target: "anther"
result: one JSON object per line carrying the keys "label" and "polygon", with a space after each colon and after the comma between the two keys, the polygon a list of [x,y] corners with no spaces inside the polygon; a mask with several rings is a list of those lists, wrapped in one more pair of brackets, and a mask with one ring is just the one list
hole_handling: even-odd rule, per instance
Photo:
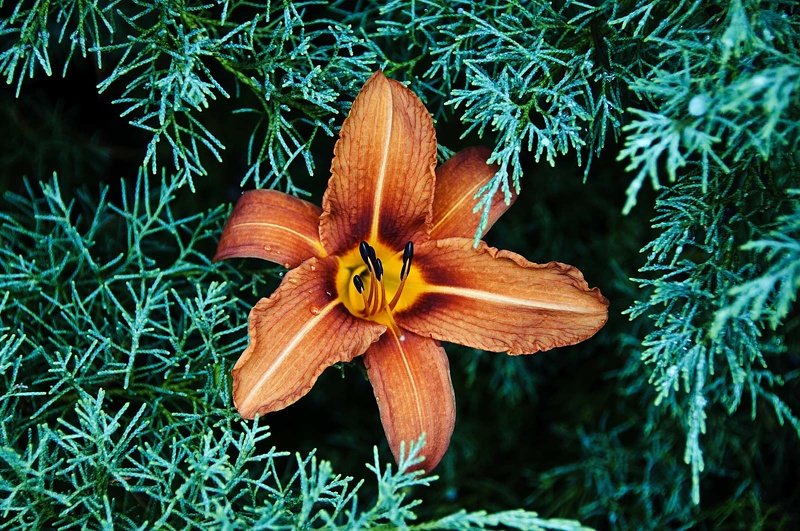
{"label": "anther", "polygon": [[364,307],[364,311],[368,313],[370,308],[367,291],[365,289],[363,281],[360,276],[357,275],[353,277],[353,282],[358,292],[362,296]]}
{"label": "anther", "polygon": [[408,241],[404,248],[402,265],[400,275],[400,283],[392,299],[387,305],[390,311],[393,311],[399,300],[409,273],[413,257],[413,241]]}
{"label": "anther", "polygon": [[403,261],[400,274],[400,281],[404,280],[410,270],[411,263],[413,258],[413,242],[409,241],[405,246],[403,256]]}
{"label": "anther", "polygon": [[352,280],[355,287],[359,294],[361,294],[364,290],[364,286],[363,281],[360,276],[356,275],[355,275]]}
{"label": "anther", "polygon": [[[382,261],[377,257],[375,249],[364,240],[359,245],[359,253],[369,272],[370,278],[369,288],[367,289],[361,276],[355,275],[352,280],[357,292],[362,295],[364,306],[364,317],[370,317],[384,310],[392,311],[398,302],[410,269],[414,253],[413,242],[407,242],[403,249],[402,264],[400,275],[400,283],[391,301],[387,301],[386,292],[386,287],[383,280],[384,270]],[[392,329],[397,328],[392,320]],[[388,313],[390,319],[392,313]]]}
{"label": "anther", "polygon": [[365,263],[365,264],[369,265],[369,250],[370,246],[369,245],[366,241],[362,241],[359,246],[359,251],[362,259]]}
{"label": "anther", "polygon": [[411,261],[413,257],[413,253],[414,249],[412,241],[408,241],[404,248],[403,258],[403,262],[407,262],[406,261],[410,262]]}

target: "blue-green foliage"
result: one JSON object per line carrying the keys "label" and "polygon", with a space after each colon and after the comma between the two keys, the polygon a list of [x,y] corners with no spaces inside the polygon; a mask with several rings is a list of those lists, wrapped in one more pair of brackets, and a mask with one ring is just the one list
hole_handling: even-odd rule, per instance
{"label": "blue-green foliage", "polygon": [[474,131],[480,136],[491,132],[496,146],[490,160],[500,165],[499,173],[479,193],[476,211],[482,211],[482,223],[488,222],[488,208],[495,194],[501,193],[508,201],[512,188],[519,191],[523,168],[521,156],[531,152],[537,162],[542,157],[553,166],[557,156],[574,151],[580,164],[584,153],[588,154],[585,172],[589,172],[593,157],[600,153],[608,135],[617,137],[622,109],[618,85],[629,79],[619,66],[609,62],[605,43],[596,41],[594,17],[602,16],[593,7],[581,4],[565,5],[558,9],[549,2],[448,2],[429,0],[418,2],[391,1],[379,11],[387,20],[378,22],[378,36],[396,39],[406,34],[409,26],[414,29],[410,58],[401,63],[403,69],[411,70],[422,79],[420,83],[443,95],[441,102],[455,110],[463,108],[463,137]]}
{"label": "blue-green foliage", "polygon": [[740,248],[745,251],[753,251],[766,258],[768,269],[756,268],[746,276],[756,277],[730,289],[729,294],[732,300],[716,313],[712,333],[717,333],[724,329],[730,319],[737,319],[743,326],[751,322],[760,324],[767,323],[772,330],[776,330],[788,315],[796,298],[800,282],[800,205],[797,201],[798,190],[790,190],[793,206],[792,211],[777,220],[776,227],[765,234],[763,239],[751,240]]}
{"label": "blue-green foliage", "polygon": [[[650,378],[657,390],[656,403],[663,403],[682,419],[687,438],[684,459],[692,468],[694,503],[699,503],[699,477],[704,468],[702,437],[706,432],[709,407],[717,403],[730,413],[736,411],[745,395],[750,398],[753,418],[762,399],[771,406],[780,423],[787,419],[800,436],[800,424],[791,409],[775,390],[784,380],[769,368],[784,351],[781,332],[772,332],[788,312],[788,301],[794,300],[796,256],[785,255],[781,263],[786,284],[780,295],[771,298],[770,273],[762,268],[774,251],[762,239],[767,232],[774,238],[797,242],[789,221],[774,226],[776,216],[787,210],[791,187],[797,185],[798,174],[794,154],[799,146],[800,74],[798,21],[784,3],[759,4],[736,1],[709,19],[699,3],[686,11],[683,31],[657,35],[660,54],[650,73],[631,87],[656,110],[635,110],[621,158],[629,159],[628,169],[638,171],[630,186],[625,211],[632,209],[644,177],[649,176],[658,189],[660,174],[675,183],[656,200],[655,238],[642,249],[648,256],[641,285],[653,287],[648,298],[631,307],[631,316],[652,315],[656,328],[644,339],[642,360],[653,368]],[[694,19],[697,29],[689,32],[685,26]]]}
{"label": "blue-green foliage", "polygon": [[[40,68],[46,76],[52,74],[49,44],[54,40],[70,44],[65,69],[77,48],[83,57],[92,54],[100,66],[114,64],[97,88],[102,92],[117,86],[115,102],[121,105],[121,115],[152,135],[143,163],[155,174],[166,151],[175,168],[183,171],[191,184],[197,175],[207,175],[208,156],[220,160],[226,146],[204,123],[202,112],[220,98],[230,98],[246,91],[252,98],[238,98],[235,113],[253,114],[247,155],[249,167],[241,182],[251,181],[257,186],[276,187],[282,179],[285,191],[298,193],[287,170],[295,159],[303,160],[308,173],[315,169],[309,146],[319,131],[332,136],[333,121],[342,108],[341,93],[352,93],[363,76],[375,68],[375,54],[351,28],[335,21],[306,15],[324,2],[252,2],[239,0],[202,2],[182,1],[149,2],[136,0],[120,5],[119,0],[68,1],[56,3],[38,1],[17,3],[11,17],[0,23],[0,35],[10,36],[10,46],[0,52],[0,70],[8,83],[16,82],[18,95],[25,78],[33,76]],[[61,26],[57,36],[50,36],[48,29],[51,17]]]}
{"label": "blue-green foliage", "polygon": [[692,173],[690,166],[698,167],[702,173],[703,193],[708,193],[709,173],[740,171],[752,161],[796,152],[800,145],[797,116],[800,99],[800,59],[798,53],[797,21],[784,2],[762,4],[737,1],[731,2],[727,12],[706,19],[702,4],[695,4],[683,17],[688,21],[694,19],[695,30],[651,35],[658,45],[659,55],[648,74],[635,81],[631,88],[658,111],[634,109],[635,119],[624,129],[630,132],[619,157],[629,161],[628,170],[636,170],[636,176],[629,187],[625,211],[631,211],[645,176],[650,178],[654,188],[659,189],[659,174],[665,172],[669,181],[674,182],[681,173]]}
{"label": "blue-green foliage", "polygon": [[[530,478],[524,503],[616,528],[786,524],[795,502],[774,502],[782,461],[763,457],[773,440],[781,457],[799,440],[795,301],[800,278],[800,161],[800,13],[796,2],[646,0],[589,2],[392,0],[388,1],[100,0],[0,2],[10,14],[0,21],[0,73],[17,96],[24,97],[27,84],[90,60],[96,65],[97,87],[127,121],[146,133],[139,178],[116,191],[63,193],[57,180],[6,199],[0,232],[1,494],[9,494],[0,514],[14,525],[57,526],[78,514],[78,526],[163,527],[400,526],[465,529],[495,526],[560,528],[557,520],[541,521],[531,513],[461,513],[414,525],[404,488],[427,480],[372,468],[378,479],[375,505],[358,504],[352,480],[335,476],[326,462],[300,456],[288,478],[275,463],[292,459],[268,446],[266,427],[238,422],[229,411],[228,368],[244,346],[247,310],[278,270],[241,271],[208,263],[227,209],[203,212],[176,206],[185,189],[222,181],[303,194],[299,180],[329,162],[331,141],[355,93],[371,71],[380,68],[418,92],[437,121],[441,158],[477,139],[491,146],[500,170],[474,199],[485,222],[493,196],[532,188],[535,217],[501,234],[524,249],[536,237],[538,254],[575,249],[576,264],[606,275],[601,288],[612,300],[611,321],[589,354],[570,354],[578,363],[478,357],[458,364],[466,375],[460,404],[484,404],[486,391],[520,409],[542,405],[549,377],[560,376],[564,390],[549,407],[563,406],[546,438],[573,451],[565,460],[545,456],[518,475]],[[542,161],[561,170],[574,162],[597,198],[578,204],[562,178],[544,184]],[[460,454],[443,464],[449,482],[486,451],[456,431]],[[3,169],[27,154],[39,169],[51,143],[12,140],[20,151],[0,157]],[[528,432],[496,433],[458,420],[464,431],[504,445]],[[722,478],[731,482],[705,514],[700,494]],[[245,160],[235,176],[215,174],[216,161]],[[102,172],[107,151],[75,169]],[[225,136],[219,114],[245,133]],[[616,319],[624,309],[632,322]]]}
{"label": "blue-green foliage", "polygon": [[[408,488],[425,486],[435,479],[406,471],[419,460],[424,441],[409,448],[395,470],[382,466],[377,454],[368,468],[376,477],[377,495],[371,504],[358,498],[361,482],[334,473],[331,465],[312,454],[291,456],[269,445],[269,429],[259,422],[243,422],[230,406],[227,361],[243,348],[246,307],[234,294],[231,282],[215,278],[203,246],[215,237],[227,211],[224,207],[186,217],[176,217],[171,208],[177,190],[187,183],[187,176],[165,177],[155,194],[140,174],[133,191],[123,188],[120,205],[109,203],[105,189],[99,203],[65,197],[55,178],[38,192],[8,196],[2,215],[0,287],[4,294],[0,306],[0,364],[2,383],[0,406],[0,528],[123,529],[187,529],[407,528],[417,518],[414,509],[421,501],[407,497]],[[541,519],[534,513],[520,510],[496,514],[459,512],[414,526],[427,529],[581,529],[575,521]]]}
{"label": "blue-green foliage", "polygon": [[[190,178],[197,174],[205,175],[206,155],[220,159],[225,145],[204,125],[199,113],[219,97],[229,98],[243,89],[255,97],[254,106],[241,106],[232,112],[255,114],[247,152],[249,169],[242,179],[243,183],[251,179],[256,186],[276,187],[279,179],[285,179],[285,191],[297,193],[287,170],[294,159],[301,158],[310,174],[314,167],[309,146],[319,130],[330,135],[340,93],[353,91],[356,75],[369,72],[373,54],[363,49],[364,41],[343,25],[324,19],[303,20],[307,11],[321,2],[276,3],[255,3],[235,1],[193,6],[182,2],[135,2],[136,12],[122,17],[131,36],[128,42],[96,47],[97,52],[113,55],[117,66],[99,86],[101,91],[121,83],[126,87],[117,102],[126,107],[122,114],[133,118],[131,123],[153,133],[144,162],[156,170],[158,142],[166,141],[171,148],[175,166],[185,171]],[[230,94],[217,80],[218,75],[206,65],[211,61],[235,78]],[[311,125],[311,133],[300,134],[300,123]],[[251,103],[243,97],[240,103]],[[115,52],[123,54],[117,60]]]}

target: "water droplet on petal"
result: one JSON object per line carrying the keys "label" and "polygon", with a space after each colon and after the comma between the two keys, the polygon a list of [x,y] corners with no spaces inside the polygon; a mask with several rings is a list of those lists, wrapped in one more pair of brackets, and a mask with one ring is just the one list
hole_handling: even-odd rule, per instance
{"label": "water droplet on petal", "polygon": [[290,277],[289,279],[288,277],[288,281],[293,284],[297,284],[298,280],[293,277]]}
{"label": "water droplet on petal", "polygon": [[401,334],[399,338],[400,341],[403,342],[406,340],[406,336]]}
{"label": "water droplet on petal", "polygon": [[310,312],[314,315],[319,315],[320,313],[320,309],[316,306],[311,306],[310,308]]}
{"label": "water droplet on petal", "polygon": [[312,293],[313,295],[313,291],[312,289],[308,289],[307,292],[307,293],[311,295]]}
{"label": "water droplet on petal", "polygon": [[289,269],[290,267],[291,269],[291,264],[287,262],[283,264],[285,268]]}
{"label": "water droplet on petal", "polygon": [[332,293],[329,291],[325,291],[325,295],[329,298],[333,297],[332,296]]}
{"label": "water droplet on petal", "polygon": [[316,271],[316,267],[313,265],[310,266],[311,271]]}
{"label": "water droplet on petal", "polygon": [[272,250],[271,246],[267,245],[265,246],[264,247],[265,251],[269,252],[273,251]]}

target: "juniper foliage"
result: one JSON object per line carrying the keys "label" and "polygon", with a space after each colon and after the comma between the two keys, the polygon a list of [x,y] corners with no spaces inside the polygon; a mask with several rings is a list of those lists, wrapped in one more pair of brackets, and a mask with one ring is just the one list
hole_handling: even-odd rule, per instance
{"label": "juniper foliage", "polygon": [[[628,170],[636,170],[624,209],[629,212],[644,177],[650,175],[654,188],[660,188],[659,174],[676,183],[658,197],[653,227],[660,233],[642,249],[647,253],[647,265],[640,271],[653,275],[640,283],[653,288],[649,298],[631,307],[632,318],[651,312],[657,328],[644,339],[642,361],[653,366],[650,378],[657,391],[656,404],[662,403],[682,417],[687,440],[684,458],[692,470],[694,504],[699,502],[699,480],[704,464],[701,436],[707,431],[706,421],[710,404],[720,404],[729,414],[737,410],[744,396],[750,395],[753,418],[761,400],[770,405],[780,425],[787,421],[800,436],[800,424],[792,408],[776,390],[784,380],[769,367],[786,351],[778,324],[786,318],[793,293],[770,298],[769,272],[757,264],[769,263],[770,247],[759,243],[765,235],[793,240],[791,224],[778,217],[789,209],[798,174],[795,156],[800,139],[797,128],[800,109],[800,65],[796,53],[800,45],[796,7],[778,2],[764,4],[735,2],[712,16],[698,4],[686,11],[682,20],[695,30],[668,31],[658,39],[660,54],[651,73],[631,88],[658,111],[637,110],[627,129],[630,133],[619,156],[629,160]],[[792,257],[782,263],[791,278]]]}
{"label": "juniper foliage", "polygon": [[[796,2],[648,0],[582,2],[431,0],[252,1],[248,0],[0,0],[0,70],[9,88],[0,118],[12,133],[0,157],[7,192],[0,230],[0,368],[0,420],[2,525],[17,527],[228,528],[359,527],[573,529],[569,516],[605,529],[797,526],[799,490],[791,475],[800,454],[796,295],[799,281],[800,15]],[[478,141],[491,146],[500,170],[475,198],[475,214],[486,216],[493,196],[522,190],[522,196],[489,237],[534,260],[574,262],[613,301],[610,325],[590,342],[559,353],[517,358],[451,350],[460,417],[437,483],[370,463],[375,480],[363,484],[342,446],[363,445],[365,424],[337,416],[339,436],[319,436],[294,457],[273,447],[282,427],[242,422],[231,412],[228,370],[246,343],[246,314],[256,299],[270,292],[281,271],[247,263],[217,266],[208,263],[227,211],[223,197],[237,186],[278,188],[297,195],[322,189],[334,134],[360,85],[376,67],[409,84],[435,116],[442,157]],[[75,73],[95,81],[89,104],[107,102],[120,120],[106,127],[143,134],[134,155],[82,127],[38,89],[50,78]],[[330,450],[342,476],[309,448]],[[74,191],[61,187],[84,179],[106,184]],[[374,408],[350,405],[357,419],[375,418]],[[407,493],[427,493],[436,503],[415,505]],[[24,172],[44,184],[20,184]],[[535,507],[543,517],[508,507]]]}
{"label": "juniper foliage", "polygon": [[518,529],[583,529],[574,521],[544,519],[524,509],[493,514],[460,512],[412,526],[420,500],[407,498],[408,488],[428,485],[435,479],[407,471],[419,461],[424,439],[410,447],[395,471],[382,465],[377,452],[368,468],[375,476],[377,495],[371,505],[358,499],[363,481],[335,474],[329,462],[297,453],[291,476],[281,472],[293,456],[268,445],[269,429],[259,422],[243,422],[230,408],[229,379],[224,359],[242,349],[246,312],[242,301],[231,295],[230,279],[214,279],[203,244],[216,237],[228,208],[177,218],[171,208],[177,189],[189,182],[185,174],[164,178],[154,194],[142,172],[133,190],[123,190],[121,206],[108,202],[106,188],[96,204],[87,197],[65,198],[56,178],[24,196],[9,194],[2,218],[2,319],[0,329],[3,394],[0,398],[2,528],[125,529],[219,529],[376,528],[467,529],[502,527]]}

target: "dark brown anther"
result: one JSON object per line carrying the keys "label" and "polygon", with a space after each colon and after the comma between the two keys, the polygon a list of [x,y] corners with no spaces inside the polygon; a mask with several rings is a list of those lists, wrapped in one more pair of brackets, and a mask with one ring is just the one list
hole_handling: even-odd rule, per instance
{"label": "dark brown anther", "polygon": [[414,242],[410,241],[405,245],[403,256],[403,262],[407,262],[405,261],[411,262],[411,261],[413,257],[414,248],[413,243]]}
{"label": "dark brown anther", "polygon": [[356,275],[355,275],[352,280],[355,287],[359,294],[363,293],[364,287],[363,281],[360,276]]}
{"label": "dark brown anther", "polygon": [[377,281],[381,281],[383,274],[383,268],[381,260],[376,258],[374,264],[376,279]]}
{"label": "dark brown anther", "polygon": [[362,241],[359,246],[359,250],[361,257],[365,264],[370,265],[369,259],[370,255],[369,252],[370,246],[366,241]]}
{"label": "dark brown anther", "polygon": [[403,256],[403,261],[401,270],[400,275],[400,279],[403,280],[406,276],[410,270],[411,263],[413,258],[413,242],[409,241],[405,246]]}

